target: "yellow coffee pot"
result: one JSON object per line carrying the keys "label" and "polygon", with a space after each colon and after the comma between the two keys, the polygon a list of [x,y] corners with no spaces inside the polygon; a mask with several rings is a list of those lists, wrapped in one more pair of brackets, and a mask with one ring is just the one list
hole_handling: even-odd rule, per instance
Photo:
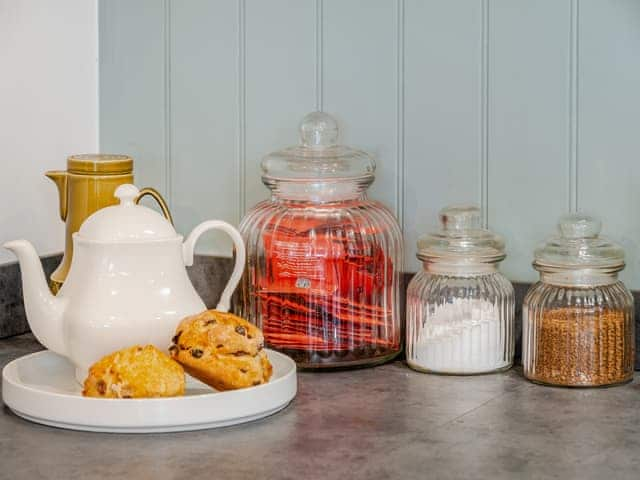
{"label": "yellow coffee pot", "polygon": [[[117,203],[117,198],[113,196],[115,191],[121,184],[133,184],[133,159],[126,155],[96,154],[84,154],[67,157],[67,171],[49,171],[44,174],[58,186],[60,218],[66,224],[65,247],[64,256],[59,266],[51,275],[49,284],[53,294],[57,293],[67,276],[71,264],[73,253],[73,234],[78,231],[85,219],[98,210]],[[165,201],[157,191],[151,188],[143,188],[135,202],[146,195],[152,196],[158,203],[167,220],[172,221],[170,213]]]}

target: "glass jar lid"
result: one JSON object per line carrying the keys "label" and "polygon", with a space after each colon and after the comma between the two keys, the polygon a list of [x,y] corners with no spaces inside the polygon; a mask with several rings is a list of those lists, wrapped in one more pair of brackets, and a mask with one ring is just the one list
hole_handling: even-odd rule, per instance
{"label": "glass jar lid", "polygon": [[427,260],[439,262],[468,263],[478,262],[487,263],[499,262],[505,258],[505,244],[501,236],[481,227],[480,209],[475,206],[463,205],[445,207],[439,213],[441,227],[439,231],[423,235],[417,242],[418,251],[417,256],[422,262]]}
{"label": "glass jar lid", "polygon": [[368,185],[373,181],[375,166],[374,158],[366,152],[346,146],[337,144],[339,135],[337,123],[333,117],[323,112],[312,112],[304,117],[299,126],[301,143],[266,155],[262,161],[263,181],[268,187],[275,181],[282,180],[287,181],[333,181],[355,179],[369,179]]}
{"label": "glass jar lid", "polygon": [[558,228],[559,234],[548,239],[535,250],[533,267],[539,270],[547,267],[573,270],[594,268],[609,269],[616,271],[624,269],[624,251],[621,246],[599,235],[601,230],[601,221],[590,215],[575,213],[561,216],[558,222]]}

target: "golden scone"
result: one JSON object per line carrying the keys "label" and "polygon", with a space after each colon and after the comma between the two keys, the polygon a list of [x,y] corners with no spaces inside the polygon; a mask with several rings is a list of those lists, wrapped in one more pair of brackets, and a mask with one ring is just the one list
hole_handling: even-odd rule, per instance
{"label": "golden scone", "polygon": [[91,367],[84,385],[83,396],[106,398],[135,398],[168,397],[183,395],[185,387],[185,377],[183,368],[167,355],[152,345],[142,346],[135,346],[117,351],[104,357]]}
{"label": "golden scone", "polygon": [[180,363],[189,374],[218,390],[229,390],[258,385],[268,382],[272,373],[272,367],[263,348],[264,340],[262,332],[254,325],[243,319],[232,314],[210,310],[183,319],[177,328],[170,351],[171,356]]}

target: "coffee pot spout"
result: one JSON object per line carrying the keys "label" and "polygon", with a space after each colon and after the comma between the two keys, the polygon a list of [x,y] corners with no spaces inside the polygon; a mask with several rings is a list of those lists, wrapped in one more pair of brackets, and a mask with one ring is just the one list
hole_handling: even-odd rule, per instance
{"label": "coffee pot spout", "polygon": [[38,340],[49,349],[64,356],[66,350],[63,335],[63,316],[67,303],[67,299],[54,296],[48,287],[40,259],[31,243],[25,240],[9,241],[2,246],[11,251],[18,257],[21,273],[24,301],[27,319],[32,331]]}
{"label": "coffee pot spout", "polygon": [[67,182],[68,176],[66,171],[49,171],[44,174],[55,183],[58,189],[59,197],[59,208],[60,216],[63,222],[66,221],[67,215],[68,205],[67,186]]}

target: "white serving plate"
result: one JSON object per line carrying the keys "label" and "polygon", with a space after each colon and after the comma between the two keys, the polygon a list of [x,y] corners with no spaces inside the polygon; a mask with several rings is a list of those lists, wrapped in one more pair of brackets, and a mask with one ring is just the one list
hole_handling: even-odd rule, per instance
{"label": "white serving plate", "polygon": [[218,392],[187,375],[186,391],[183,397],[144,399],[103,399],[82,397],[81,386],[75,381],[74,368],[67,359],[49,351],[44,351],[24,356],[7,364],[2,371],[2,392],[4,403],[17,415],[33,422],[68,429],[101,432],[130,433],[151,433],[185,431],[214,428],[239,424],[265,417],[281,410],[295,397],[297,390],[296,366],[292,359],[275,351],[266,350],[274,369],[272,379],[266,384],[239,390]]}

